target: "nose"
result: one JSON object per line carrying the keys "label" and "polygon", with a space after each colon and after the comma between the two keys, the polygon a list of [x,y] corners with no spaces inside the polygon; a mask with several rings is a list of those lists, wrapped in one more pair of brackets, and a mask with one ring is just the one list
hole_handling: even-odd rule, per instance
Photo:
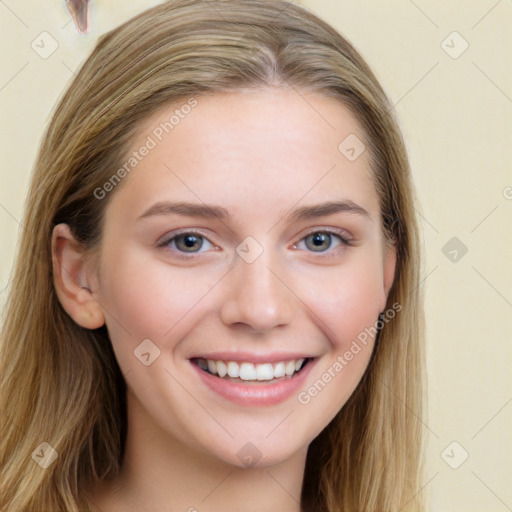
{"label": "nose", "polygon": [[225,325],[240,327],[244,326],[253,332],[264,333],[275,327],[290,324],[295,314],[297,304],[297,300],[287,284],[283,274],[276,265],[270,265],[265,250],[254,262],[248,263],[238,256],[225,284],[226,290],[225,299],[221,308],[221,319]]}

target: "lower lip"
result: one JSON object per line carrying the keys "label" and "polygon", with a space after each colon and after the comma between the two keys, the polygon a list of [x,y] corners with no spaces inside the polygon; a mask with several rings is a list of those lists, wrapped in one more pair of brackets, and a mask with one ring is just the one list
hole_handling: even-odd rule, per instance
{"label": "lower lip", "polygon": [[299,372],[289,378],[270,383],[260,385],[252,383],[248,384],[244,384],[218,377],[206,372],[193,363],[191,363],[198,373],[203,382],[213,391],[224,398],[239,405],[248,406],[267,406],[277,404],[286,400],[292,395],[297,392],[306,379],[317,359],[313,359]]}

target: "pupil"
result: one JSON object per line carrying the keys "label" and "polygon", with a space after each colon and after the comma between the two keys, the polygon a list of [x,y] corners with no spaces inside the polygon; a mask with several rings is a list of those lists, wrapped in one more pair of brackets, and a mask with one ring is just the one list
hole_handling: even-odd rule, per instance
{"label": "pupil", "polygon": [[184,246],[189,249],[194,247],[197,243],[198,238],[194,235],[184,235],[182,239]]}
{"label": "pupil", "polygon": [[187,236],[185,239],[185,242],[188,247],[192,247],[194,245],[195,241],[195,237],[191,236]]}
{"label": "pupil", "polygon": [[[314,247],[318,248],[322,248],[322,244],[323,246],[327,245],[328,246],[328,244],[330,240],[330,235],[327,234],[317,233],[312,236]],[[327,248],[327,247],[323,247],[323,248]]]}

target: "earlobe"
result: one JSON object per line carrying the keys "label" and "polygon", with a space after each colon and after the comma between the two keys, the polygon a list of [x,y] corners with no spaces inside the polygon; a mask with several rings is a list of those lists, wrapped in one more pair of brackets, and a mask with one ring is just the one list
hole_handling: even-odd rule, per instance
{"label": "earlobe", "polygon": [[105,319],[101,308],[93,295],[88,282],[87,264],[83,250],[73,236],[68,224],[59,224],[53,228],[51,246],[52,250],[53,278],[55,289],[59,300],[64,309],[77,324],[88,329],[96,329],[104,325]]}

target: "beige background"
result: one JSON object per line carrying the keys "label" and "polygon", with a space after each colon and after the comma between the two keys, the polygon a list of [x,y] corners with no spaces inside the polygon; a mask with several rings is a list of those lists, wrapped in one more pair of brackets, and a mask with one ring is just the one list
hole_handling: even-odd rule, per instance
{"label": "beige background", "polygon": [[[423,419],[429,440],[426,489],[434,512],[512,511],[512,380],[510,366],[512,359],[512,172],[512,68],[509,56],[512,45],[512,3],[508,0],[451,1],[399,0],[390,2],[335,0],[305,0],[301,2],[339,29],[362,53],[376,73],[396,107],[408,146],[420,201],[426,257],[423,285],[426,291],[428,327],[429,415]],[[55,103],[100,35],[157,1],[92,0],[91,5],[91,33],[79,37],[62,0],[0,0],[3,61],[0,74],[1,133],[0,242],[0,306],[5,302],[27,186],[40,139]],[[41,46],[43,37],[48,51],[54,39],[59,47],[45,60],[30,47],[33,41]]]}

